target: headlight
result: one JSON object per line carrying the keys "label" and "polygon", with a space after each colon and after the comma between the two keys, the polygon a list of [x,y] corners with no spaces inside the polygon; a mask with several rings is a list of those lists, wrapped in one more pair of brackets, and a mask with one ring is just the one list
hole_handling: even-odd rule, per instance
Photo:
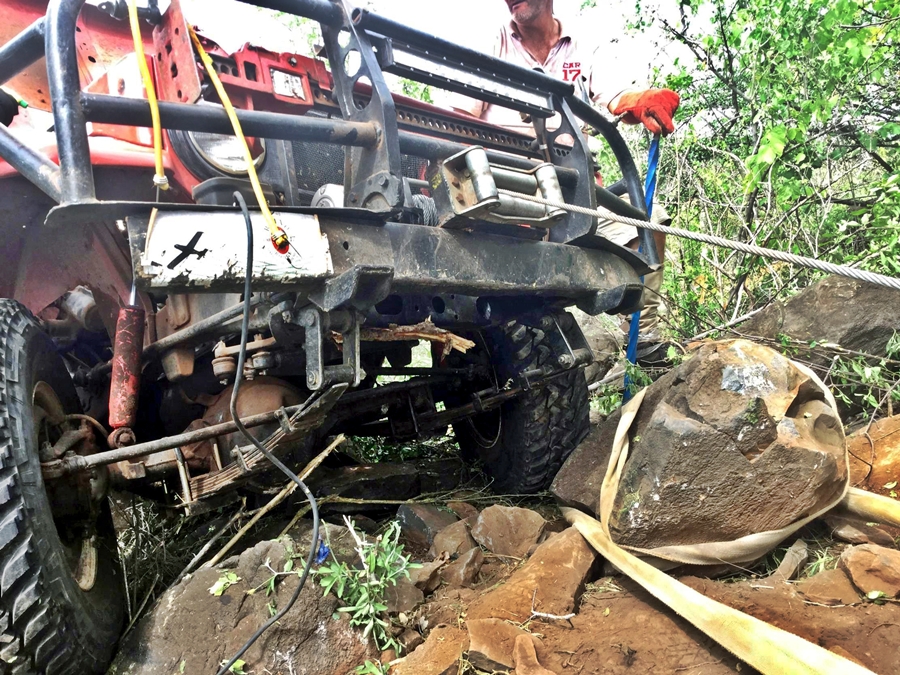
{"label": "headlight", "polygon": [[[243,175],[247,173],[247,165],[244,155],[243,146],[239,139],[233,136],[199,132],[188,132],[187,136],[198,153],[205,161],[220,171],[235,175]],[[262,164],[265,158],[265,141],[261,139],[247,139],[250,144],[250,150],[256,169]]]}

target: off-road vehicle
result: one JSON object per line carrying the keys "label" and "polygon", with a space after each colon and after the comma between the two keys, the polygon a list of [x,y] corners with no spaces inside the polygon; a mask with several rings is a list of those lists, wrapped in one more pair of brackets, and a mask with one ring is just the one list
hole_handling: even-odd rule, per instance
{"label": "off-road vehicle", "polygon": [[[629,312],[641,306],[641,274],[655,263],[598,236],[596,218],[529,201],[529,196],[646,219],[644,212],[597,185],[582,128],[588,124],[606,139],[618,160],[631,204],[644,204],[639,175],[616,126],[576,95],[572,84],[480,54],[338,1],[323,0],[246,0],[250,4],[311,18],[322,25],[322,60],[250,46],[228,54],[209,38],[196,37],[177,3],[141,5],[135,41],[124,0],[87,5],[80,0],[2,0],[0,166],[0,429],[0,673],[103,673],[122,627],[123,593],[107,496],[111,487],[199,513],[284,481],[233,421],[229,402],[238,382],[237,414],[259,444],[292,467],[303,467],[330,434],[408,438],[453,430],[465,456],[480,458],[499,492],[531,493],[545,488],[564,459],[588,432],[588,395],[582,369],[593,356],[568,308],[576,305],[588,314]],[[385,72],[517,110],[533,122],[534,134],[516,133],[389,92]],[[17,99],[52,113],[52,129],[15,121]],[[411,367],[411,348],[421,339],[432,343],[430,367]],[[232,103],[247,142],[237,136],[221,93]],[[253,234],[253,263],[248,275],[248,229]],[[384,375],[406,375],[407,379],[384,384]],[[245,313],[250,337],[240,340]]]}

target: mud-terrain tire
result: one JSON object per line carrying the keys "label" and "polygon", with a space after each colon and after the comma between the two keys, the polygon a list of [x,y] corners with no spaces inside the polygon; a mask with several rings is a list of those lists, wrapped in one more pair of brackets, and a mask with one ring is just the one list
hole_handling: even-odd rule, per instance
{"label": "mud-terrain tire", "polygon": [[37,382],[48,384],[66,413],[80,412],[76,391],[52,341],[41,329],[34,317],[17,302],[0,298],[0,672],[4,675],[47,675],[105,673],[123,624],[124,604],[121,573],[117,563],[116,542],[108,505],[105,499],[96,528],[96,575],[92,589],[85,591],[78,585],[54,520],[41,473],[35,417],[34,393]]}
{"label": "mud-terrain tire", "polygon": [[[589,398],[583,369],[577,368],[552,380],[545,386],[528,391],[502,405],[499,409],[454,424],[454,430],[463,454],[481,459],[488,474],[493,480],[492,489],[500,494],[532,494],[547,489],[566,458],[586,436],[589,430]],[[554,357],[543,330],[514,322],[482,333],[491,357],[493,367],[500,385],[526,371],[546,365]]]}

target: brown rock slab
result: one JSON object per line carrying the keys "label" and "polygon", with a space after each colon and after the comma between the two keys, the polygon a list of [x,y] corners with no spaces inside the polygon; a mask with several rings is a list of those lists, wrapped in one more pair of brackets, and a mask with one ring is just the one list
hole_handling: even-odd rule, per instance
{"label": "brown rock slab", "polygon": [[467,619],[494,618],[523,622],[531,616],[533,600],[535,610],[556,615],[564,615],[572,612],[598,557],[595,552],[575,529],[571,527],[563,532],[552,536],[539,546],[534,555],[502,585],[477,599],[469,607]]}
{"label": "brown rock slab", "polygon": [[829,512],[822,518],[830,529],[832,537],[853,544],[874,544],[891,547],[894,543],[893,537],[876,525],[868,523],[858,518],[833,512]]}
{"label": "brown rock slab", "polygon": [[441,624],[458,625],[466,618],[468,605],[477,597],[478,593],[474,589],[445,586],[437,590],[432,598],[419,611],[419,616],[427,617],[427,628]]}
{"label": "brown rock slab", "polygon": [[516,675],[558,675],[555,673],[545,668],[539,663],[536,652],[535,646],[530,636],[526,635],[521,635],[516,638],[514,650],[514,655]]}
{"label": "brown rock slab", "polygon": [[801,568],[805,565],[809,558],[808,547],[805,541],[801,539],[794,542],[788,550],[775,572],[771,574],[769,578],[773,580],[789,581],[795,578]]}
{"label": "brown rock slab", "polygon": [[457,515],[460,519],[465,520],[469,518],[478,517],[479,511],[476,507],[469,503],[464,501],[451,501],[446,503],[446,506]]}
{"label": "brown rock slab", "polygon": [[457,673],[459,659],[468,648],[468,637],[466,632],[457,628],[447,625],[438,625],[430,633],[424,643],[412,652],[401,662],[396,665],[392,671],[392,675],[449,675]]}
{"label": "brown rock slab", "polygon": [[867,433],[865,428],[847,437],[847,441],[850,465],[850,477],[852,485],[884,496],[900,495],[900,419],[900,414],[879,420],[872,424]]}
{"label": "brown rock slab", "polygon": [[900,596],[900,551],[872,544],[865,544],[846,549],[841,556],[840,565],[845,570],[855,586],[865,594],[876,591],[883,592],[888,598],[895,598]]}
{"label": "brown rock slab", "polygon": [[474,518],[470,520],[460,520],[449,525],[436,534],[428,554],[431,558],[437,558],[444,552],[451,557],[455,557],[477,546],[470,532],[470,528],[475,522]]}
{"label": "brown rock slab", "polygon": [[833,569],[824,571],[796,583],[794,587],[801,595],[811,602],[829,606],[850,605],[861,603],[860,595],[845,573],[842,569]]}
{"label": "brown rock slab", "polygon": [[488,550],[496,554],[521,558],[525,556],[532,545],[536,543],[542,534],[545,523],[544,517],[529,509],[492,505],[480,513],[471,532],[473,538]]}
{"label": "brown rock slab", "polygon": [[458,521],[457,516],[450,512],[442,510],[430,504],[404,504],[398,509],[397,516],[404,537],[409,541],[425,547],[431,547],[435,537],[441,530]]}
{"label": "brown rock slab", "polygon": [[[832,503],[841,496],[847,477],[843,431],[839,418],[824,401],[821,391],[787,359],[774,350],[743,340],[710,343],[700,348],[694,356],[650,386],[629,433],[630,446],[610,518],[610,531],[616,543],[644,548],[732,540],[754,533],[782,528]],[[613,413],[568,459],[551,486],[555,495],[564,502],[596,514],[599,501],[599,486],[606,472],[612,440],[621,414]]]}
{"label": "brown rock slab", "polygon": [[399,642],[403,645],[404,653],[408,653],[414,651],[419,646],[424,643],[424,639],[418,631],[411,629],[405,629],[399,638]]}
{"label": "brown rock slab", "polygon": [[543,646],[538,638],[515,626],[500,619],[467,619],[466,624],[470,643],[468,655],[469,662],[477,669],[491,672],[496,670],[514,668],[515,664],[513,653],[517,636],[526,636],[535,642],[535,646],[539,652],[543,650]]}
{"label": "brown rock slab", "polygon": [[474,583],[483,564],[484,560],[484,555],[480,547],[475,547],[462,554],[454,561],[442,569],[440,575],[442,580],[449,585],[454,586],[470,586]]}
{"label": "brown rock slab", "polygon": [[418,606],[424,602],[424,592],[418,588],[408,579],[402,578],[393,586],[388,586],[385,592],[385,603],[390,613],[410,613]]}
{"label": "brown rock slab", "polygon": [[433,592],[440,585],[440,577],[439,572],[442,567],[447,564],[448,559],[445,555],[431,562],[420,563],[421,567],[408,570],[410,582],[425,593]]}

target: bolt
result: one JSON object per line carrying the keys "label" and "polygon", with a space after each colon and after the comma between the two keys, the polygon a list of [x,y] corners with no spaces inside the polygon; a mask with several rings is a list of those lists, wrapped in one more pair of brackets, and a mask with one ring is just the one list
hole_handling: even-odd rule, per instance
{"label": "bolt", "polygon": [[379,182],[379,183],[382,188],[386,188],[387,187],[389,183],[389,178],[386,176],[382,176]]}
{"label": "bolt", "polygon": [[286,310],[282,312],[282,320],[288,323],[292,321],[292,313],[288,310]]}
{"label": "bolt", "polygon": [[296,58],[292,56],[288,59],[288,63],[292,66],[296,66],[298,62]]}
{"label": "bolt", "polygon": [[568,368],[574,365],[575,359],[569,354],[563,354],[558,357],[557,361],[560,366],[564,368]]}
{"label": "bolt", "polygon": [[554,321],[553,317],[549,316],[545,316],[541,318],[540,324],[542,329],[546,331],[554,327]]}

